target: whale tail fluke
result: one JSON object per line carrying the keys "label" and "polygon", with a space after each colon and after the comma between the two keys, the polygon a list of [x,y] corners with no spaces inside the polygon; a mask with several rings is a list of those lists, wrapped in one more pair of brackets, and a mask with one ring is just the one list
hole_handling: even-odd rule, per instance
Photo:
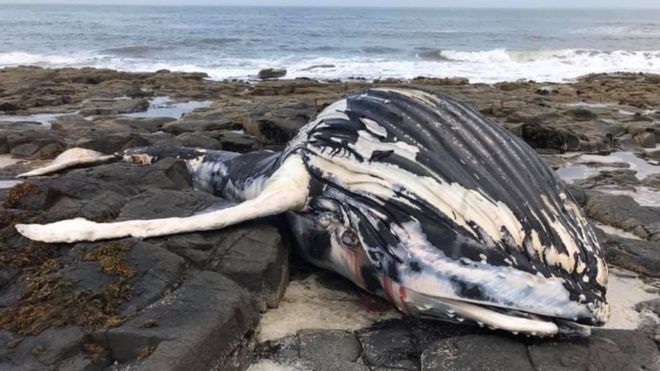
{"label": "whale tail fluke", "polygon": [[48,165],[17,175],[20,178],[25,178],[46,175],[58,172],[64,170],[76,167],[88,166],[116,161],[120,160],[122,157],[116,154],[108,155],[88,149],[82,148],[73,148],[63,152],[58,156]]}

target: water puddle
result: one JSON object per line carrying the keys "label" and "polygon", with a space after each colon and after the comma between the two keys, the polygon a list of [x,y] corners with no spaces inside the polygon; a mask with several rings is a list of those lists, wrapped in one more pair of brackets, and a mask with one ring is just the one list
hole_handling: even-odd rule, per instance
{"label": "water puddle", "polygon": [[200,101],[178,102],[171,99],[170,97],[165,96],[163,97],[157,97],[149,100],[150,105],[147,111],[128,114],[122,116],[147,118],[162,117],[169,117],[178,118],[197,109],[206,108],[210,107],[213,102],[211,101]]}
{"label": "water puddle", "polygon": [[631,152],[618,151],[606,156],[596,155],[584,155],[580,156],[582,162],[593,162],[606,164],[621,163],[627,163],[630,165],[629,169],[636,171],[636,177],[641,180],[650,175],[660,173],[660,166],[648,162],[644,159],[637,156]]}
{"label": "water puddle", "polygon": [[42,124],[40,125],[49,126],[60,116],[74,114],[77,112],[68,112],[66,113],[59,113],[24,115],[0,115],[0,122],[4,122],[19,123],[19,122],[32,123],[36,122]]}
{"label": "water puddle", "polygon": [[603,171],[611,171],[619,169],[614,167],[596,167],[580,164],[578,165],[568,165],[560,168],[556,170],[556,174],[563,180],[568,184],[572,184],[579,180],[583,180],[598,174]]}
{"label": "water puddle", "polygon": [[589,108],[598,109],[607,108],[611,106],[610,104],[606,103],[600,103],[580,102],[576,102],[574,103],[565,104],[567,105],[565,106],[572,107]]}
{"label": "water puddle", "polygon": [[647,187],[635,187],[634,190],[625,189],[621,189],[613,186],[605,186],[596,188],[596,190],[606,193],[617,195],[625,195],[629,196],[635,200],[640,206],[660,207],[660,191]]}
{"label": "water puddle", "polygon": [[643,240],[642,239],[635,235],[631,233],[618,228],[603,224],[594,221],[593,225],[597,227],[607,234],[616,236],[628,239],[641,240]]}
{"label": "water puddle", "polygon": [[[146,112],[139,112],[121,115],[122,116],[147,118],[162,117],[169,117],[178,118],[197,109],[210,107],[213,101],[198,101],[178,102],[167,96],[162,96],[153,98],[149,100],[150,105]],[[19,115],[12,115],[0,114],[0,122],[36,122],[48,127],[60,116],[75,114],[79,111],[74,112],[53,113],[47,114]],[[118,97],[113,100],[118,100],[127,99],[127,97]]]}
{"label": "water puddle", "polygon": [[14,187],[14,186],[23,182],[22,180],[6,179],[0,179],[0,189],[8,189]]}
{"label": "water puddle", "polygon": [[571,184],[578,180],[582,180],[598,174],[603,171],[611,171],[621,169],[621,163],[628,164],[628,169],[635,171],[637,179],[641,180],[650,175],[660,173],[660,166],[650,163],[631,152],[620,151],[605,155],[593,155],[585,154],[578,156],[574,162],[562,167],[556,170],[556,174],[567,183]]}
{"label": "water puddle", "polygon": [[634,112],[622,109],[619,109],[618,112],[619,114],[627,116],[643,115],[646,116],[651,115],[656,113],[656,111],[654,110],[646,110],[639,112]]}

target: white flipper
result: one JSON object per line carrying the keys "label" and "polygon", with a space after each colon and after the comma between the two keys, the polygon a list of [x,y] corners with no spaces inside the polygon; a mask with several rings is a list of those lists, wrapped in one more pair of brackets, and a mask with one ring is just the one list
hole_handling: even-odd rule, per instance
{"label": "white flipper", "polygon": [[63,152],[58,156],[47,166],[35,169],[31,171],[17,175],[18,178],[27,177],[31,177],[49,174],[62,170],[82,165],[98,164],[110,161],[116,159],[117,157],[113,155],[106,155],[96,151],[82,148],[73,148]]}
{"label": "white flipper", "polygon": [[431,315],[431,317],[444,316],[463,320],[467,319],[491,328],[504,330],[516,333],[527,334],[535,336],[553,336],[559,332],[558,326],[553,322],[539,318],[532,317],[528,318],[521,317],[498,312],[481,305],[460,300],[438,297],[429,296],[407,289],[406,292],[406,309],[414,311],[422,317]]}
{"label": "white flipper", "polygon": [[552,336],[558,333],[559,329],[555,323],[539,319],[517,317],[497,312],[481,306],[465,302],[457,301],[446,299],[448,307],[452,309],[457,315],[491,327],[517,333],[530,334],[534,336]]}
{"label": "white flipper", "polygon": [[310,177],[299,156],[294,155],[287,158],[282,165],[271,177],[266,183],[263,191],[255,198],[232,207],[213,212],[186,217],[180,217],[145,220],[137,220],[109,223],[98,223],[79,218],[62,221],[44,225],[34,224],[17,224],[16,229],[24,236],[33,240],[52,243],[61,242],[95,241],[100,240],[127,237],[145,238],[190,232],[214,230],[257,218],[275,215],[294,210],[301,210],[305,207],[307,202]]}

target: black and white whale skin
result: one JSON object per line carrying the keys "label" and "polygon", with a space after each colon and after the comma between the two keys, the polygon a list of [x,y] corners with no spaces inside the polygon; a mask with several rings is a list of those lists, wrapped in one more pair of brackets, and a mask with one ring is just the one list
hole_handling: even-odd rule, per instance
{"label": "black and white whale skin", "polygon": [[66,152],[50,166],[23,175],[40,175],[76,165],[121,159],[146,164],[164,157],[178,157],[186,161],[196,187],[237,202],[237,206],[192,217],[129,221],[101,224],[78,218],[46,225],[16,225],[19,232],[30,239],[48,242],[90,241],[131,236],[141,238],[216,229],[267,215],[286,213],[299,253],[311,263],[343,275],[362,288],[389,300],[402,312],[416,316],[461,322],[472,322],[517,333],[555,335],[564,321],[600,326],[608,319],[609,311],[605,296],[608,274],[603,251],[582,212],[549,167],[539,157],[534,150],[489,119],[453,99],[418,90],[398,89],[373,89],[338,100],[306,125],[282,153],[258,152],[244,155],[195,149],[140,148],[109,156],[78,149]]}

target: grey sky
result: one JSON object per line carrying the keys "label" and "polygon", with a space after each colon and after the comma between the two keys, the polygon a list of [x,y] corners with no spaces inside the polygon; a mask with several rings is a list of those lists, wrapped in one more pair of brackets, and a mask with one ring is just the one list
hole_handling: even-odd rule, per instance
{"label": "grey sky", "polygon": [[18,3],[22,4],[45,3],[108,4],[131,4],[160,5],[249,5],[290,6],[402,6],[429,7],[485,7],[489,8],[500,7],[510,8],[514,7],[537,8],[541,7],[564,8],[660,8],[660,0],[629,0],[625,1],[619,0],[319,0],[315,1],[303,0],[0,0],[0,3]]}

